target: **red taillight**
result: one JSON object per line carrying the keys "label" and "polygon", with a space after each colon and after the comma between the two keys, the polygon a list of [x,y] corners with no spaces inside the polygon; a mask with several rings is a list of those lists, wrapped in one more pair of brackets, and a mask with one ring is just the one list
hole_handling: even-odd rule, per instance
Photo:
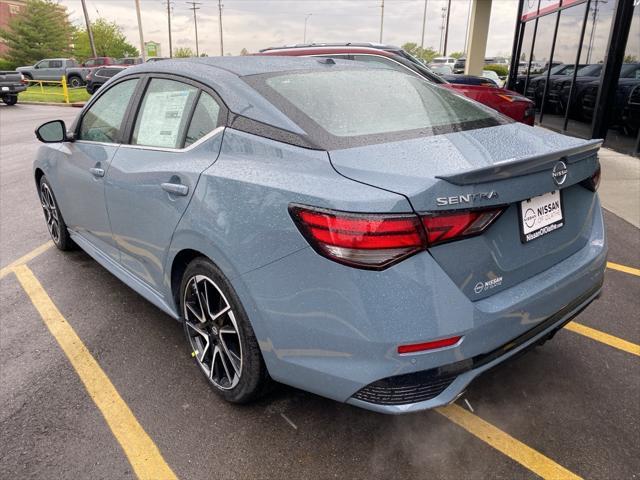
{"label": "red taillight", "polygon": [[454,345],[463,337],[460,336],[457,336],[449,338],[443,339],[427,342],[415,344],[404,345],[398,346],[397,350],[399,354],[413,353],[427,350],[431,350],[435,349],[442,348]]}
{"label": "red taillight", "polygon": [[418,217],[413,214],[400,215],[354,214],[291,205],[290,212],[300,230],[318,253],[336,261],[364,268],[381,269],[424,248],[423,234]]}
{"label": "red taillight", "polygon": [[601,177],[601,167],[598,165],[597,169],[592,176],[585,180],[581,182],[581,184],[595,193],[598,189]]}
{"label": "red taillight", "polygon": [[298,228],[316,251],[327,258],[352,266],[363,268],[381,270],[417,252],[437,244],[478,234],[487,228],[503,210],[501,209],[442,213],[419,216],[415,214],[360,214],[341,212],[296,205],[290,205],[290,212]]}
{"label": "red taillight", "polygon": [[489,226],[499,215],[503,209],[492,209],[490,210],[478,210],[458,212],[450,212],[442,214],[431,214],[423,216],[422,219],[427,235],[427,239],[430,246],[479,234]]}

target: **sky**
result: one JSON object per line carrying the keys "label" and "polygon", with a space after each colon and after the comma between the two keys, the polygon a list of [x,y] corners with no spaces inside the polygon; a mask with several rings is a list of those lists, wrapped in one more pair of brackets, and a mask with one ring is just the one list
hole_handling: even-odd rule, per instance
{"label": "sky", "polygon": [[[381,0],[223,0],[222,19],[225,54],[238,55],[243,48],[253,53],[263,48],[303,42],[305,18],[308,18],[306,42],[379,42]],[[383,38],[384,43],[396,45],[412,42],[420,44],[421,38],[424,0],[385,0]],[[493,0],[487,52],[487,56],[510,55],[516,20],[517,0]],[[131,44],[140,49],[134,0],[86,0],[89,15],[92,21],[102,17],[119,25]],[[168,56],[168,36],[166,0],[140,0],[145,42],[151,40],[161,43],[162,55]],[[211,56],[220,55],[218,0],[198,0],[201,4],[197,12],[200,53],[204,52]],[[171,18],[173,47],[191,47],[195,52],[195,42],[193,14],[185,0],[171,0],[172,10]],[[465,36],[470,0],[451,0],[448,52],[463,51],[465,44]],[[442,9],[446,8],[447,0],[427,0],[427,17],[424,45],[438,49],[441,41]],[[66,7],[74,24],[84,25],[80,0],[58,0]]]}

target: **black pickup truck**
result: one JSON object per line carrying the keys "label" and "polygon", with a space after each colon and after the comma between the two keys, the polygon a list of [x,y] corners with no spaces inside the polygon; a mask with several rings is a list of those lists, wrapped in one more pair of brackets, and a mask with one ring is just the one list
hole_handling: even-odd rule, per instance
{"label": "black pickup truck", "polygon": [[14,71],[0,71],[0,97],[3,103],[7,105],[16,105],[18,98],[18,93],[27,89],[27,82],[24,81],[24,78],[21,73]]}

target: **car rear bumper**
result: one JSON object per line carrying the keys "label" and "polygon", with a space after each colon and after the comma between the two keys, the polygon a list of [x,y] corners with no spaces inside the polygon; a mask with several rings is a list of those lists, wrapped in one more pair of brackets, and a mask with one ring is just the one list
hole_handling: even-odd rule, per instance
{"label": "car rear bumper", "polygon": [[471,381],[481,374],[505,361],[524,353],[552,336],[573,319],[601,294],[601,285],[600,285],[528,331],[493,350],[471,358],[425,371],[398,377],[392,377],[366,386],[351,397],[347,403],[382,413],[399,414],[429,409],[448,404],[456,400],[465,390]]}
{"label": "car rear bumper", "polygon": [[[550,335],[596,298],[603,282],[607,249],[601,211],[598,204],[594,210],[590,236],[584,247],[550,268],[520,283],[481,300],[471,301],[452,281],[428,252],[417,254],[382,272],[363,271],[340,265],[321,257],[308,248],[242,276],[242,288],[237,289],[253,323],[270,375],[277,381],[337,400],[380,412],[395,414],[437,407],[452,402],[476,376]],[[462,335],[462,340],[453,346],[425,352],[399,355],[397,346],[445,338]],[[401,404],[390,404],[384,399],[399,392],[406,396]],[[384,391],[389,386],[401,389]]]}
{"label": "car rear bumper", "polygon": [[[26,90],[28,86],[24,85],[17,85],[13,84],[15,85],[4,86],[0,86],[0,95],[9,95],[18,94],[18,93]],[[8,90],[3,89],[8,86]]]}

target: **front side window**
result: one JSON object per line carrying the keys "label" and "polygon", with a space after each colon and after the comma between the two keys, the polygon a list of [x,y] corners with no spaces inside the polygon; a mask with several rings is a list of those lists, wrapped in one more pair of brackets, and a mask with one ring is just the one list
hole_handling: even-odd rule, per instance
{"label": "front side window", "polygon": [[[286,73],[266,77],[264,83],[267,88],[277,93],[276,102],[295,121],[306,121],[305,116],[331,136],[340,137],[380,136],[386,134],[394,134],[402,132],[404,136],[416,136],[500,125],[504,121],[491,111],[445,89],[436,86],[416,76],[385,69],[376,70],[375,75],[368,69],[340,70]],[[312,135],[317,128],[307,124],[306,132]],[[369,144],[369,139],[360,139]],[[372,142],[385,141],[380,138]],[[261,85],[254,84],[259,90]],[[294,107],[293,111],[287,104]]]}
{"label": "front side window", "polygon": [[44,60],[36,64],[36,68],[49,68],[50,61],[46,60]]}
{"label": "front side window", "polygon": [[218,122],[220,111],[220,106],[209,94],[202,92],[199,99],[193,114],[185,140],[185,146],[191,145],[212,131],[218,126]]}
{"label": "front side window", "polygon": [[147,89],[141,106],[137,116],[131,144],[165,148],[182,148],[186,124],[198,91],[196,87],[172,80],[155,78],[151,80]]}
{"label": "front side window", "polygon": [[96,60],[94,59],[90,59],[85,62],[85,66],[88,67],[92,67],[96,65]]}
{"label": "front side window", "polygon": [[81,122],[79,137],[80,140],[84,140],[111,143],[119,143],[121,130],[125,113],[135,89],[138,79],[132,79],[121,82],[104,92],[91,106],[84,115]]}

